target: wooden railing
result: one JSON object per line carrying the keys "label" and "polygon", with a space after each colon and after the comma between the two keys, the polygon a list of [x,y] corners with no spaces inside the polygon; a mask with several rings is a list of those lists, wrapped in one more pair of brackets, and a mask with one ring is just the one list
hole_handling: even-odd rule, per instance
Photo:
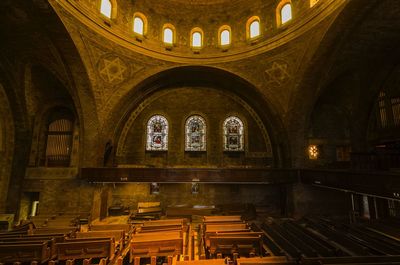
{"label": "wooden railing", "polygon": [[91,182],[147,182],[170,183],[195,182],[212,183],[258,183],[269,184],[292,183],[297,181],[297,170],[291,169],[217,169],[195,168],[81,168],[81,177]]}
{"label": "wooden railing", "polygon": [[303,169],[299,171],[300,179],[303,184],[309,184],[322,186],[355,192],[368,194],[390,198],[399,199],[397,196],[400,190],[400,173],[384,172],[376,172],[354,171],[324,170],[309,170]]}

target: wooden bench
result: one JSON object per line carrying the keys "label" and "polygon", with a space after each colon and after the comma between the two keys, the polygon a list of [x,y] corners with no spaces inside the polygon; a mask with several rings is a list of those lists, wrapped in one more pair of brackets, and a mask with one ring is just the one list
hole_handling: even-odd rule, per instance
{"label": "wooden bench", "polygon": [[41,243],[46,242],[50,249],[50,259],[52,259],[56,257],[56,243],[59,243],[64,242],[64,238],[60,238],[38,237],[24,237],[20,238],[2,239],[0,241],[0,245],[19,244],[28,244]]}
{"label": "wooden bench", "polygon": [[103,231],[96,231],[80,232],[76,232],[74,236],[78,239],[83,238],[114,238],[116,247],[120,246],[121,250],[124,246],[125,236],[125,231],[123,230],[107,230]]}
{"label": "wooden bench", "polygon": [[157,220],[147,221],[143,222],[143,226],[149,227],[156,226],[161,226],[178,225],[184,225],[184,219],[165,219],[163,220]]}
{"label": "wooden bench", "polygon": [[242,222],[241,217],[240,215],[233,215],[231,216],[204,216],[203,219],[203,223],[216,223],[233,222]]}
{"label": "wooden bench", "polygon": [[133,235],[130,244],[130,261],[132,262],[134,257],[141,257],[164,256],[172,256],[182,254],[183,246],[183,235],[182,231],[169,231],[162,233],[141,233]]}
{"label": "wooden bench", "polygon": [[62,243],[56,243],[58,260],[82,259],[93,258],[103,258],[107,257],[111,259],[114,257],[114,251],[115,253],[114,244],[114,240],[109,238],[92,238],[88,239],[69,239]]}
{"label": "wooden bench", "polygon": [[183,219],[168,219],[164,220],[146,221],[140,224],[135,225],[136,234],[137,233],[148,232],[156,232],[156,231],[160,232],[172,230],[185,230],[186,224]]}
{"label": "wooden bench", "polygon": [[278,244],[279,248],[283,250],[286,254],[287,255],[293,258],[298,258],[301,256],[301,252],[293,243],[289,241],[271,226],[267,223],[263,223],[262,226],[263,231]]}
{"label": "wooden bench", "polygon": [[240,258],[236,260],[236,264],[239,265],[266,265],[270,264],[279,265],[297,265],[296,261],[291,261],[286,258],[287,257],[280,256],[277,256],[273,257],[265,257],[245,258]]}
{"label": "wooden bench", "polygon": [[399,254],[394,256],[364,256],[342,257],[330,257],[308,258],[302,258],[301,260],[301,264],[308,265],[332,264],[373,264],[379,263],[384,264],[389,264],[400,263],[400,258]]}
{"label": "wooden bench", "polygon": [[51,227],[53,228],[47,227],[41,227],[29,231],[30,234],[33,235],[37,235],[56,234],[62,234],[69,235],[74,233],[77,229],[77,227]]}
{"label": "wooden bench", "polygon": [[92,231],[117,230],[122,230],[126,232],[124,233],[130,233],[132,228],[133,227],[129,224],[94,224],[90,225],[90,230]]}
{"label": "wooden bench", "polygon": [[234,253],[238,253],[241,257],[258,256],[262,256],[262,244],[261,233],[257,232],[251,232],[247,233],[219,233],[215,235],[211,235],[207,238],[206,243],[206,249],[208,249],[211,257],[215,257],[215,253],[220,253],[223,255],[231,255]]}
{"label": "wooden bench", "polygon": [[46,242],[38,242],[28,243],[22,242],[20,243],[14,243],[0,244],[0,262],[3,263],[24,262],[28,262],[35,261],[39,263],[44,263],[48,261],[51,257],[51,252],[50,248]]}
{"label": "wooden bench", "polygon": [[206,235],[207,233],[224,232],[237,232],[241,231],[245,232],[246,231],[250,231],[250,228],[246,225],[248,224],[242,223],[233,224],[231,223],[226,223],[222,224],[205,224],[205,228],[204,228]]}

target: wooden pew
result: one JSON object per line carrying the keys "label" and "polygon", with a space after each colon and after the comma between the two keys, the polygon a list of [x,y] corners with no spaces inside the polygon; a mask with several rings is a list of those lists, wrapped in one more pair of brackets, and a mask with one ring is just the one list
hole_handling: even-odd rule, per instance
{"label": "wooden pew", "polygon": [[31,234],[34,235],[38,235],[57,234],[62,234],[69,235],[74,233],[77,229],[77,227],[51,227],[53,228],[47,227],[40,227],[42,228],[37,228],[30,231]]}
{"label": "wooden pew", "polygon": [[141,257],[164,256],[172,256],[182,254],[183,248],[183,235],[182,231],[169,231],[162,233],[141,233],[133,235],[130,244],[130,262],[132,262],[135,257]]}
{"label": "wooden pew", "polygon": [[215,257],[215,253],[220,253],[223,255],[230,255],[233,253],[238,253],[241,257],[258,256],[262,256],[263,253],[261,233],[259,232],[248,232],[246,233],[217,233],[214,235],[209,235],[206,241],[206,247],[209,251],[210,257]]}
{"label": "wooden pew", "polygon": [[94,224],[90,225],[90,230],[92,231],[117,230],[124,230],[126,234],[127,233],[130,233],[132,228],[133,227],[129,224]]}
{"label": "wooden pew", "polygon": [[338,254],[335,250],[335,249],[330,246],[323,244],[319,241],[313,236],[307,232],[305,228],[299,225],[292,221],[288,221],[283,224],[283,225],[285,229],[286,229],[295,235],[299,238],[306,244],[312,248],[317,252],[319,256],[327,257],[328,256],[334,256]]}
{"label": "wooden pew", "polygon": [[316,250],[308,245],[304,239],[304,238],[300,236],[296,233],[294,233],[286,228],[277,222],[270,225],[272,226],[275,231],[276,231],[287,240],[294,244],[299,250],[301,254],[306,256],[307,257],[317,257],[319,256]]}
{"label": "wooden pew", "polygon": [[389,264],[400,263],[400,258],[399,254],[394,256],[364,256],[342,257],[329,257],[307,258],[302,258],[300,263],[306,265],[310,265],[331,264],[374,264],[378,263],[385,264]]}
{"label": "wooden pew", "polygon": [[162,220],[146,221],[140,224],[135,225],[135,233],[152,232],[160,232],[174,230],[186,230],[187,227],[185,222],[184,219],[165,219],[167,220]]}
{"label": "wooden pew", "polygon": [[222,223],[226,222],[230,223],[235,222],[242,222],[241,217],[240,215],[234,215],[232,216],[204,216],[203,219],[203,223],[207,224],[208,223]]}
{"label": "wooden pew", "polygon": [[205,233],[224,232],[238,232],[243,231],[241,232],[250,231],[250,228],[244,223],[230,224],[232,223],[224,223],[222,224],[205,224]]}
{"label": "wooden pew", "polygon": [[102,231],[96,231],[80,232],[76,232],[74,236],[78,239],[83,238],[113,238],[115,241],[115,246],[120,248],[121,250],[124,246],[125,236],[125,231],[123,230],[106,230]]}
{"label": "wooden pew", "polygon": [[115,250],[114,245],[114,240],[109,238],[90,238],[88,239],[69,239],[62,243],[56,243],[58,260],[80,259],[95,258],[108,258],[113,259]]}
{"label": "wooden pew", "polygon": [[306,221],[308,225],[322,234],[330,240],[335,242],[339,244],[341,248],[352,256],[357,256],[372,255],[368,248],[362,245],[358,244],[358,242],[346,234],[334,229],[332,226],[325,225],[317,220],[312,219],[307,217]]}
{"label": "wooden pew", "polygon": [[26,244],[39,243],[46,242],[50,249],[50,259],[52,259],[56,257],[56,243],[59,243],[64,242],[64,237],[60,238],[48,237],[24,237],[20,238],[2,239],[0,239],[0,245],[19,244]]}
{"label": "wooden pew", "polygon": [[289,241],[285,238],[277,231],[276,231],[268,224],[263,222],[262,227],[263,231],[270,237],[278,244],[280,249],[281,249],[289,256],[293,258],[299,258],[301,254],[300,250]]}
{"label": "wooden pew", "polygon": [[44,263],[48,261],[51,257],[51,252],[50,248],[46,242],[40,242],[26,243],[22,242],[20,243],[14,243],[0,244],[0,262],[3,263],[24,262],[28,262],[35,261],[39,263]]}
{"label": "wooden pew", "polygon": [[276,265],[296,265],[297,263],[296,261],[292,260],[288,260],[286,257],[282,256],[276,256],[274,257],[265,257],[245,258],[241,258],[237,259],[236,264],[239,265],[267,265],[271,264]]}

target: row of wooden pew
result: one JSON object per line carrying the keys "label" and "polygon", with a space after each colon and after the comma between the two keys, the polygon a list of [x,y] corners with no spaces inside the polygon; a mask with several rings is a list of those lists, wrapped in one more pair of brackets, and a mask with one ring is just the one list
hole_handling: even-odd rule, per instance
{"label": "row of wooden pew", "polygon": [[252,231],[248,224],[241,220],[241,216],[204,216],[203,223],[203,234],[204,246],[207,258],[228,257],[235,257],[235,259],[239,257],[249,257],[262,256],[263,254],[261,232]]}
{"label": "row of wooden pew", "polygon": [[190,224],[187,219],[168,219],[137,222],[133,225],[128,223],[93,222],[87,227],[68,226],[66,231],[60,232],[61,227],[46,227],[46,234],[41,227],[9,232],[0,234],[0,263],[8,264],[15,263],[50,264],[57,262],[68,265],[78,264],[87,265],[95,264],[106,265],[121,265],[126,264],[141,265],[149,263],[153,265],[164,263],[168,265],[208,265],[237,264],[241,265],[290,264],[400,264],[400,239],[394,235],[389,235],[378,227],[367,224],[354,225],[323,218],[305,218],[301,220],[267,218],[249,225],[238,216],[204,216],[200,224]]}
{"label": "row of wooden pew", "polygon": [[295,221],[290,219],[274,219],[270,218],[262,222],[259,226],[253,225],[254,229],[263,233],[263,242],[268,254],[274,256],[286,256],[288,259],[295,260],[300,264],[367,264],[371,263],[384,264],[395,264],[400,263],[400,239],[392,236],[374,231],[363,224],[353,225],[340,222],[336,222],[325,218],[305,218],[299,221]]}

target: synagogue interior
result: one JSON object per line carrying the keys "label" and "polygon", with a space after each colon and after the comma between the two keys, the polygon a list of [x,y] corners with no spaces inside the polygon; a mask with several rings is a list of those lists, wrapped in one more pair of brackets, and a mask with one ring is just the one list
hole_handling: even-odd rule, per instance
{"label": "synagogue interior", "polygon": [[390,0],[9,0],[1,0],[0,8],[0,265],[183,265],[400,264],[400,1]]}

